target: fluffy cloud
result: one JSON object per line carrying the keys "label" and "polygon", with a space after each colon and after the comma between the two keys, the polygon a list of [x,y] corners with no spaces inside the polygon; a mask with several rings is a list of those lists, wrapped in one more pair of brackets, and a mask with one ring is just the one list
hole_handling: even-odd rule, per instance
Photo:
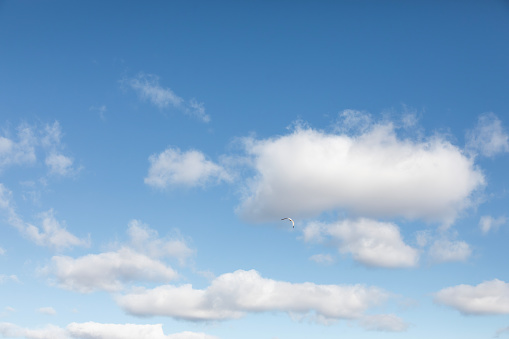
{"label": "fluffy cloud", "polygon": [[74,172],[73,163],[73,159],[64,155],[56,153],[50,153],[46,158],[45,162],[49,169],[51,174],[54,174],[64,176],[68,176]]}
{"label": "fluffy cloud", "polygon": [[450,224],[459,212],[470,204],[470,194],[484,185],[484,176],[474,165],[473,160],[464,155],[461,150],[439,135],[422,141],[398,138],[391,123],[371,126],[355,137],[344,134],[330,134],[308,128],[297,128],[292,134],[263,140],[245,139],[245,148],[252,160],[256,173],[247,188],[247,193],[238,209],[241,216],[248,220],[257,221],[273,220],[283,215],[306,217],[316,215],[326,210],[343,209],[362,216],[379,217],[385,216],[394,217],[418,218]]}
{"label": "fluffy cloud", "polygon": [[435,241],[429,250],[429,254],[433,261],[440,262],[445,262],[464,261],[471,255],[472,251],[470,247],[466,242],[462,241],[451,240],[444,238]]}
{"label": "fluffy cloud", "polygon": [[169,88],[162,87],[159,83],[159,77],[155,75],[140,73],[137,77],[130,79],[125,79],[120,82],[126,84],[136,91],[142,99],[150,102],[161,109],[171,106],[182,111],[186,114],[191,115],[206,123],[210,121],[210,116],[205,113],[205,109],[203,104],[198,102],[194,99],[187,101],[177,95]]}
{"label": "fluffy cloud", "polygon": [[43,328],[35,329],[31,329],[23,328],[13,324],[9,323],[0,323],[0,335],[5,338],[15,338],[38,339],[69,339],[66,330],[56,326],[52,325],[48,325]]}
{"label": "fluffy cloud", "polygon": [[307,225],[303,232],[305,241],[322,241],[327,237],[331,237],[341,253],[351,253],[354,260],[368,266],[392,268],[417,266],[419,255],[417,250],[405,244],[401,237],[398,227],[394,224],[385,222],[381,222],[364,218],[360,218],[355,220],[345,220],[332,224],[325,224],[314,222]]}
{"label": "fluffy cloud", "polygon": [[175,286],[169,285],[160,286],[153,289],[144,289],[117,297],[118,304],[128,313],[139,316],[166,316],[182,319],[198,321],[219,320],[238,318],[249,312],[272,312],[277,311],[303,315],[314,313],[321,318],[333,320],[342,319],[355,319],[361,317],[366,310],[385,301],[390,296],[387,292],[375,287],[367,287],[359,285],[318,285],[311,283],[291,283],[263,278],[254,270],[247,271],[239,270],[232,273],[224,274],[214,279],[209,287],[205,289],[195,289],[190,285]]}
{"label": "fluffy cloud", "polygon": [[178,278],[177,272],[159,259],[169,257],[176,258],[183,264],[187,258],[194,253],[181,238],[159,238],[157,232],[137,220],[132,220],[129,225],[128,231],[130,242],[120,246],[117,250],[103,253],[86,255],[78,258],[74,258],[67,256],[54,256],[50,265],[42,269],[43,273],[53,276],[60,287],[84,293],[88,293],[98,290],[103,290],[112,292],[121,290],[127,282],[144,281],[165,283]]}
{"label": "fluffy cloud", "polygon": [[39,215],[39,219],[41,220],[42,226],[38,227],[24,221],[16,212],[12,204],[12,192],[0,183],[0,210],[4,213],[8,223],[29,239],[41,246],[51,247],[58,250],[75,246],[89,246],[89,239],[81,239],[70,233],[54,216],[53,209]]}
{"label": "fluffy cloud", "polygon": [[507,218],[503,216],[496,218],[494,218],[490,216],[482,216],[479,222],[479,226],[483,234],[485,234],[492,230],[496,230],[497,229],[502,225],[503,225],[507,222]]}
{"label": "fluffy cloud", "polygon": [[503,152],[509,152],[509,136],[502,126],[502,123],[494,113],[486,113],[479,117],[477,125],[474,130],[467,133],[467,148],[484,156],[491,157]]}
{"label": "fluffy cloud", "polygon": [[142,281],[167,282],[176,278],[177,274],[173,269],[162,262],[151,258],[143,254],[134,251],[128,248],[122,248],[117,251],[97,254],[90,254],[76,259],[66,256],[54,256],[52,259],[52,265],[44,270],[54,275],[60,287],[84,293],[88,293],[96,290],[117,291],[123,288],[124,283],[134,281]]}
{"label": "fluffy cloud", "polygon": [[469,285],[461,285],[445,288],[434,294],[434,302],[452,307],[464,314],[471,315],[500,314],[509,314],[509,283],[496,279],[490,281],[486,281],[475,286]]}
{"label": "fluffy cloud", "polygon": [[107,324],[91,322],[85,323],[72,323],[67,326],[67,331],[73,338],[86,339],[217,339],[217,338],[203,333],[189,332],[183,332],[174,334],[166,335],[163,332],[161,324],[149,325],[127,324]]}
{"label": "fluffy cloud", "polygon": [[144,179],[145,183],[153,187],[164,188],[175,185],[189,186],[189,187],[202,185],[213,180],[220,181],[230,181],[231,177],[225,169],[219,165],[206,159],[202,152],[191,150],[183,153],[177,148],[169,148],[159,154],[155,154],[149,157],[150,165],[148,176]]}
{"label": "fluffy cloud", "polygon": [[34,133],[33,128],[25,124],[21,124],[17,129],[16,137],[10,137],[9,135],[3,136],[0,135],[0,169],[8,165],[33,164],[36,160],[35,148],[37,144],[37,139]]}
{"label": "fluffy cloud", "polygon": [[47,325],[46,327],[38,329],[28,329],[20,327],[11,323],[0,323],[0,336],[7,338],[46,339],[217,339],[219,338],[203,333],[191,332],[187,331],[173,334],[164,335],[161,324],[150,325],[128,324],[107,324],[92,322],[85,323],[71,323],[65,329],[52,325]]}

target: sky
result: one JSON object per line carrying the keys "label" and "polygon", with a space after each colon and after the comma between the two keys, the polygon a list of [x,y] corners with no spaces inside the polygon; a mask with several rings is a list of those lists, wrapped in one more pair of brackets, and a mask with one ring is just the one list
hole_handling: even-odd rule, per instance
{"label": "sky", "polygon": [[242,339],[509,338],[509,271],[507,267],[509,228],[509,3],[505,1],[214,1],[21,1],[0,0],[0,338],[57,339]]}

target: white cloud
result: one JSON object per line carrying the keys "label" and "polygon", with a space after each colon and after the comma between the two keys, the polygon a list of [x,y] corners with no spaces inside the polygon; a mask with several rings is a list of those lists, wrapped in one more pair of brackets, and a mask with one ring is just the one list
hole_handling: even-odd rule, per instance
{"label": "white cloud", "polygon": [[118,304],[128,313],[139,316],[166,316],[182,319],[198,321],[219,320],[238,318],[249,312],[273,312],[277,311],[303,315],[314,314],[325,319],[337,320],[342,319],[355,319],[361,317],[366,310],[385,301],[390,296],[387,292],[375,287],[367,287],[360,285],[318,285],[311,283],[291,283],[263,278],[254,270],[247,271],[239,270],[232,273],[224,274],[214,279],[209,287],[205,289],[195,289],[190,285],[175,286],[169,285],[160,286],[153,289],[143,289],[117,297]]}
{"label": "white cloud", "polygon": [[482,216],[479,222],[479,226],[483,234],[485,234],[492,230],[496,230],[502,225],[506,224],[507,220],[507,218],[503,216],[496,218],[494,218],[490,216]]}
{"label": "white cloud", "polygon": [[409,325],[403,320],[399,317],[393,314],[381,314],[377,315],[364,316],[360,320],[360,325],[367,330],[372,331],[399,332],[406,331]]}
{"label": "white cloud", "polygon": [[79,323],[70,323],[65,329],[52,325],[46,325],[45,327],[37,329],[28,329],[9,323],[0,323],[0,336],[7,338],[46,339],[219,339],[216,337],[203,333],[187,331],[173,334],[164,335],[161,324],[148,325],[132,324],[106,324],[93,322]]}
{"label": "white cloud", "polygon": [[33,128],[25,124],[18,126],[17,131],[16,140],[8,135],[4,136],[0,136],[0,170],[6,166],[11,165],[34,164],[36,160],[35,148],[37,144],[37,139],[34,134]]}
{"label": "white cloud", "polygon": [[48,325],[42,328],[36,329],[29,329],[20,327],[11,323],[0,323],[0,335],[5,338],[14,338],[37,339],[69,339],[68,335],[66,330],[56,326],[52,325]]}
{"label": "white cloud", "polygon": [[478,122],[474,130],[467,133],[467,148],[475,152],[479,152],[482,156],[492,157],[500,153],[509,152],[509,136],[504,129],[500,120],[496,115],[490,112],[484,114],[479,117]]}
{"label": "white cloud", "polygon": [[205,109],[203,103],[200,103],[193,99],[186,101],[173,92],[170,88],[163,88],[159,83],[159,77],[151,74],[140,73],[136,78],[122,80],[121,82],[127,84],[138,93],[142,100],[146,100],[150,102],[161,109],[167,108],[169,106],[180,110],[186,114],[194,116],[206,123],[210,121],[210,116],[205,113]]}
{"label": "white cloud", "polygon": [[56,313],[57,313],[55,309],[51,307],[42,307],[37,310],[38,312],[39,313],[47,315],[56,315]]}
{"label": "white cloud", "polygon": [[39,215],[43,226],[40,228],[24,221],[16,212],[12,204],[12,192],[5,187],[1,182],[0,185],[0,210],[4,212],[8,223],[15,228],[26,237],[41,246],[51,247],[57,250],[68,248],[75,246],[89,246],[89,239],[81,239],[72,234],[54,217],[54,213],[52,209]]}
{"label": "white cloud", "polygon": [[247,193],[237,210],[241,216],[253,222],[273,220],[283,215],[295,217],[307,217],[319,214],[324,211],[338,209],[348,211],[361,216],[418,218],[449,224],[453,222],[458,212],[471,204],[470,195],[484,185],[484,177],[471,158],[466,157],[461,150],[439,135],[423,141],[415,141],[398,138],[392,124],[374,125],[357,136],[349,136],[345,134],[329,134],[308,128],[297,128],[292,134],[263,140],[244,139],[245,148],[257,173],[251,180],[247,188]]}
{"label": "white cloud", "polygon": [[9,165],[31,165],[37,162],[37,154],[42,151],[45,155],[45,163],[49,170],[50,174],[67,176],[76,173],[77,169],[73,167],[73,159],[61,153],[63,146],[61,142],[62,134],[61,128],[59,122],[55,121],[54,123],[42,126],[33,126],[26,124],[19,125],[17,129],[17,140],[8,136],[0,136],[0,170]]}
{"label": "white cloud", "polygon": [[509,314],[509,283],[496,279],[490,281],[486,281],[475,286],[464,284],[446,288],[441,290],[434,295],[434,302],[452,307],[464,314],[473,315],[498,314]]}
{"label": "white cloud", "polygon": [[309,260],[311,260],[317,263],[327,265],[334,263],[334,258],[329,254],[315,254],[310,257]]}
{"label": "white cloud", "polygon": [[439,262],[447,262],[464,261],[469,258],[472,252],[470,246],[466,242],[462,241],[454,241],[443,238],[435,241],[429,250],[429,254],[434,261]]}
{"label": "white cloud", "polygon": [[10,281],[19,282],[19,280],[17,276],[15,275],[8,275],[0,274],[0,284],[6,282],[6,281]]}
{"label": "white cloud", "polygon": [[323,224],[315,222],[310,223],[304,231],[304,240],[311,241],[317,239],[321,241],[327,237],[331,237],[337,245],[338,249],[341,253],[351,253],[354,260],[368,266],[392,268],[407,267],[412,267],[418,264],[419,254],[417,250],[405,244],[397,227],[394,223],[381,222],[364,218],[360,218],[355,220],[345,220],[330,224]]}
{"label": "white cloud", "polygon": [[56,153],[50,153],[46,158],[45,163],[48,167],[50,171],[50,174],[54,174],[63,176],[67,176],[71,174],[75,171],[73,167],[73,159],[64,155]]}
{"label": "white cloud", "polygon": [[113,251],[96,254],[90,254],[76,258],[65,256],[53,256],[50,265],[42,269],[42,273],[53,276],[60,287],[84,293],[88,293],[98,290],[113,292],[123,289],[126,283],[143,281],[165,283],[178,278],[177,272],[160,259],[165,258],[175,258],[183,264],[194,253],[179,234],[173,237],[160,238],[157,232],[138,220],[133,220],[129,223],[128,234],[130,239],[129,243],[117,245],[118,249]]}
{"label": "white cloud", "polygon": [[173,237],[160,238],[157,231],[150,228],[145,224],[138,220],[133,220],[129,223],[128,232],[131,242],[130,246],[137,251],[141,253],[144,253],[153,258],[159,258],[170,257],[177,258],[181,264],[185,264],[186,260],[196,252],[189,247],[181,235],[175,232]]}
{"label": "white cloud", "polygon": [[201,186],[209,182],[214,180],[218,182],[223,181],[230,181],[231,177],[225,169],[219,165],[206,159],[202,152],[191,150],[183,153],[177,148],[169,148],[159,154],[154,154],[149,157],[150,165],[148,176],[144,179],[145,183],[153,187],[164,188],[175,185],[190,186]]}
{"label": "white cloud", "polygon": [[83,293],[88,293],[98,290],[103,290],[112,292],[122,290],[124,283],[136,281],[167,282],[176,278],[178,275],[173,269],[162,262],[151,258],[146,255],[136,252],[128,248],[122,248],[114,252],[108,252],[97,254],[90,254],[76,259],[66,256],[53,256],[51,266],[45,268],[44,272],[54,275],[59,286],[66,289],[73,290]]}

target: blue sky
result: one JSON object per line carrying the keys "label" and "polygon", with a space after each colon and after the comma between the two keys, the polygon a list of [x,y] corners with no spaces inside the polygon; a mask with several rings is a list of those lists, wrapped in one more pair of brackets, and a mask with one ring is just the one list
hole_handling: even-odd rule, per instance
{"label": "blue sky", "polygon": [[508,205],[509,101],[509,5],[504,1],[324,1],[320,2],[80,1],[0,1],[0,338],[83,339],[87,338],[230,339],[449,337],[474,338],[509,337]]}

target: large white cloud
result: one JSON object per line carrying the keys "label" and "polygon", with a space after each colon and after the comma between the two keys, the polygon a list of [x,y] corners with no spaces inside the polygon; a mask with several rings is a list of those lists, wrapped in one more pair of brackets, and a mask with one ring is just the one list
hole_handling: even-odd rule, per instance
{"label": "large white cloud", "polygon": [[504,152],[509,152],[509,136],[503,127],[500,119],[493,113],[486,113],[481,115],[475,128],[467,133],[467,148],[484,156],[491,157]]}
{"label": "large white cloud", "polygon": [[36,329],[30,329],[21,327],[11,323],[0,323],[0,335],[5,338],[47,339],[219,339],[216,337],[203,333],[187,331],[183,332],[165,335],[160,324],[149,325],[133,324],[113,324],[92,322],[78,323],[70,323],[65,329],[54,325],[48,325],[42,328]]}
{"label": "large white cloud", "polygon": [[151,186],[161,188],[177,185],[190,187],[203,185],[211,181],[230,181],[231,177],[225,168],[205,158],[204,154],[198,151],[194,150],[183,152],[176,148],[171,147],[160,153],[149,156],[150,165],[148,176],[144,179],[145,183]]}
{"label": "large white cloud", "polygon": [[322,241],[326,238],[331,238],[336,245],[341,253],[351,253],[354,260],[368,266],[392,268],[405,267],[412,267],[417,265],[419,257],[418,250],[404,243],[399,230],[395,224],[386,222],[381,222],[365,218],[361,218],[353,220],[344,220],[331,224],[327,224],[316,222],[309,223],[303,231],[305,241]]}
{"label": "large white cloud", "polygon": [[119,248],[113,251],[96,254],[90,254],[76,258],[65,256],[52,256],[51,264],[42,269],[42,273],[53,276],[60,287],[85,293],[101,290],[113,292],[123,289],[126,283],[143,281],[165,283],[178,278],[178,273],[161,259],[170,257],[178,259],[182,264],[193,252],[181,238],[160,238],[155,230],[151,229],[146,225],[136,219],[129,223],[128,233],[131,239],[128,243],[118,246]]}
{"label": "large white cloud", "polygon": [[317,215],[326,210],[339,209],[363,216],[380,217],[384,216],[395,217],[418,218],[450,224],[455,218],[457,213],[469,205],[471,194],[484,184],[484,176],[475,166],[473,160],[444,138],[437,136],[418,141],[398,137],[391,123],[374,125],[359,135],[331,134],[307,128],[298,128],[291,134],[263,140],[245,139],[245,148],[251,158],[256,173],[247,188],[247,192],[238,210],[241,216],[250,221],[263,221],[274,220],[283,215],[306,217]]}
{"label": "large white cloud", "polygon": [[247,271],[239,270],[232,273],[223,274],[212,281],[211,285],[205,289],[195,289],[190,285],[175,286],[165,285],[150,289],[137,290],[117,297],[118,304],[128,313],[139,316],[166,316],[182,319],[198,321],[221,320],[241,317],[250,312],[273,312],[277,311],[300,315],[308,315],[313,314],[323,319],[335,320],[340,319],[356,319],[362,317],[365,311],[371,307],[381,304],[389,298],[390,294],[384,290],[374,287],[367,287],[360,285],[319,285],[312,283],[292,283],[273,280],[261,277],[259,273],[253,270]]}
{"label": "large white cloud", "polygon": [[169,88],[165,88],[160,85],[158,76],[151,74],[140,73],[137,77],[129,79],[124,79],[120,82],[126,84],[136,91],[143,100],[147,100],[161,109],[166,108],[169,106],[180,110],[186,114],[191,115],[206,123],[210,121],[210,116],[205,113],[205,109],[203,103],[199,103],[195,99],[185,100],[179,96]]}
{"label": "large white cloud", "polygon": [[449,287],[441,290],[434,295],[434,302],[452,307],[464,314],[474,315],[495,314],[509,314],[509,283],[496,279],[490,281],[486,281],[475,286],[462,284],[457,286]]}

